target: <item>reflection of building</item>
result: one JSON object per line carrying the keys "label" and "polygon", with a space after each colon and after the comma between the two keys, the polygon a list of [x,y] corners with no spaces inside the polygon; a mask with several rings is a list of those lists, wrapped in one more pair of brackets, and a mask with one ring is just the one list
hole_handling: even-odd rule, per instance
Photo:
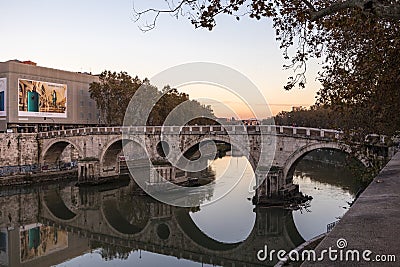
{"label": "reflection of building", "polygon": [[4,62],[0,62],[0,81],[3,85],[0,89],[0,132],[5,132],[7,129],[20,132],[27,132],[73,128],[99,124],[99,113],[96,107],[95,101],[91,99],[88,91],[90,83],[98,81],[98,77],[93,75],[65,71],[37,66],[32,61],[22,62],[15,60]]}
{"label": "reflection of building", "polygon": [[49,226],[45,226],[38,224],[33,224],[35,225],[22,226],[20,232],[20,252],[21,262],[29,261],[39,257],[42,257],[55,252],[61,250],[68,248],[68,239],[67,232]]}

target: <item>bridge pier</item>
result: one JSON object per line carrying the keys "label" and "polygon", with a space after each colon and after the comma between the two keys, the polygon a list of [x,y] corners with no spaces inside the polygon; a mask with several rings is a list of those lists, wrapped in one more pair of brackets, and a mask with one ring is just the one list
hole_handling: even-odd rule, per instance
{"label": "bridge pier", "polygon": [[100,175],[100,167],[99,160],[91,159],[92,160],[87,160],[83,159],[85,160],[78,160],[78,165],[77,163],[78,169],[78,184],[93,183],[97,183],[99,179]]}
{"label": "bridge pier", "polygon": [[259,172],[256,174],[257,178],[257,182],[261,184],[256,188],[256,193],[253,199],[253,203],[259,205],[264,205],[268,206],[279,205],[285,204],[287,201],[294,197],[299,197],[301,196],[298,185],[294,185],[293,183],[287,183],[282,169],[279,168],[275,168],[267,172]]}

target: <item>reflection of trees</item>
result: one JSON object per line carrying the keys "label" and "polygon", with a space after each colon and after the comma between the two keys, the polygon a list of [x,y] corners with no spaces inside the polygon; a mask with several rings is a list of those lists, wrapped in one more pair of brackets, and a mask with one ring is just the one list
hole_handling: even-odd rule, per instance
{"label": "reflection of trees", "polygon": [[127,260],[130,254],[133,250],[133,249],[127,247],[108,244],[106,244],[96,241],[91,241],[89,245],[91,249],[96,249],[100,248],[100,251],[98,252],[104,260],[109,261],[116,259],[125,260]]}
{"label": "reflection of trees", "polygon": [[[189,175],[194,178],[198,178],[199,180],[199,184],[201,185],[205,185],[214,182],[216,178],[216,171],[210,166],[198,172],[191,172]],[[208,201],[212,199],[214,191],[212,187],[208,187],[208,190],[203,190],[204,198],[200,203],[204,203],[204,201]]]}
{"label": "reflection of trees", "polygon": [[121,193],[117,198],[118,207],[122,214],[128,222],[132,224],[141,228],[145,227],[149,219],[149,202],[142,197],[138,196],[134,196],[132,191],[129,192]]}
{"label": "reflection of trees", "polygon": [[348,155],[342,151],[330,149],[318,149],[313,151],[312,151],[305,156],[304,159],[307,159],[319,162],[328,163],[333,165],[337,165],[342,166],[346,164],[346,162]]}
{"label": "reflection of trees", "polygon": [[215,180],[216,176],[216,171],[210,166],[208,166],[208,167],[200,171],[196,172],[190,172],[189,171],[188,176],[194,178],[198,178],[201,185],[207,184],[210,182]]}
{"label": "reflection of trees", "polygon": [[302,177],[308,176],[313,180],[318,182],[337,186],[349,191],[354,196],[360,188],[361,184],[359,177],[356,172],[348,167],[346,163],[346,155],[341,152],[319,151],[317,152],[312,152],[304,159],[297,164],[295,171],[295,175]]}
{"label": "reflection of trees", "polygon": [[150,202],[148,198],[142,196],[138,196],[134,184],[130,184],[130,185],[119,188],[118,192],[115,196],[116,207],[121,215],[131,224],[143,229],[146,225],[149,219]]}

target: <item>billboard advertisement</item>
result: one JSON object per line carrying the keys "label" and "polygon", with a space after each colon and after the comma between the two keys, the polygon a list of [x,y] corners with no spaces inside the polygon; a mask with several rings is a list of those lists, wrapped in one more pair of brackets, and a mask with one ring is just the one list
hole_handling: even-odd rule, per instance
{"label": "billboard advertisement", "polygon": [[18,116],[46,117],[67,118],[67,85],[65,84],[52,83],[40,81],[36,81],[23,79],[18,79],[18,86],[19,90],[18,99],[19,107]]}
{"label": "billboard advertisement", "polygon": [[0,78],[0,116],[6,116],[6,95],[7,89],[6,91],[7,85],[7,78]]}

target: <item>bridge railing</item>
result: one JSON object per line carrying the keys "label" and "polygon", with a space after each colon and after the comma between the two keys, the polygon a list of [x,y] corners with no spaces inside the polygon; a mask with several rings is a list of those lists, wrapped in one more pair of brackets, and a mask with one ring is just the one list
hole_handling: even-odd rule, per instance
{"label": "bridge railing", "polygon": [[228,134],[261,134],[259,133],[302,137],[315,138],[340,139],[342,132],[337,130],[289,126],[269,125],[256,125],[252,126],[234,125],[226,125],[222,126],[218,125],[196,125],[194,126],[137,126],[127,127],[123,126],[117,127],[94,127],[52,131],[39,133],[39,138],[50,138],[66,136],[88,135],[97,134],[140,134],[158,134],[162,133],[167,134]]}

